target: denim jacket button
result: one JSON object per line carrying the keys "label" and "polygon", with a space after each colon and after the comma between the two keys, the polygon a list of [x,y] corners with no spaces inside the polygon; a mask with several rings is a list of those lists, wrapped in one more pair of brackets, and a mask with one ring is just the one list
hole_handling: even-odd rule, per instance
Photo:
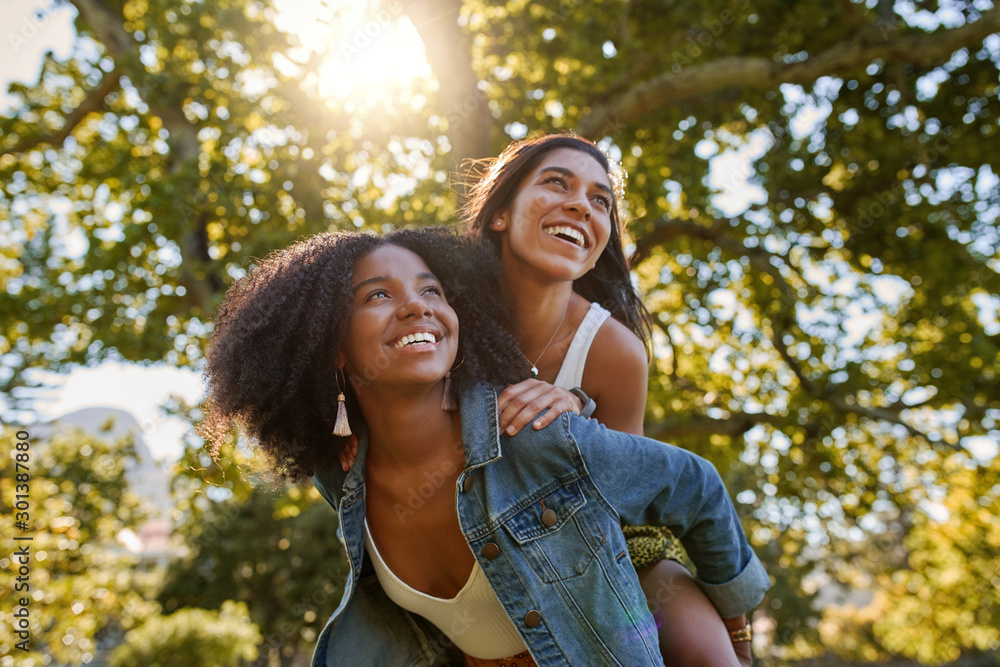
{"label": "denim jacket button", "polygon": [[545,526],[550,527],[556,524],[557,520],[557,513],[551,509],[547,509],[542,513],[541,518],[542,522]]}
{"label": "denim jacket button", "polygon": [[500,550],[497,544],[490,542],[485,545],[482,551],[482,555],[487,559],[492,560],[498,557],[500,553]]}
{"label": "denim jacket button", "polygon": [[532,628],[539,626],[541,623],[542,618],[540,613],[536,610],[530,610],[526,615],[524,619],[527,627]]}
{"label": "denim jacket button", "polygon": [[465,478],[463,482],[462,487],[463,492],[467,493],[472,489],[473,483],[473,479],[470,475]]}

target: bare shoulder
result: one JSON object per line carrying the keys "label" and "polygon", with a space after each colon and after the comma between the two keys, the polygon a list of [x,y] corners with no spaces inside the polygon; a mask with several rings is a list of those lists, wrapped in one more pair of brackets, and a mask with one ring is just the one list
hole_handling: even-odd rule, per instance
{"label": "bare shoulder", "polygon": [[641,434],[647,388],[649,367],[645,348],[640,338],[615,318],[609,317],[598,330],[588,354],[583,379],[583,389],[598,403],[594,417],[610,428]]}

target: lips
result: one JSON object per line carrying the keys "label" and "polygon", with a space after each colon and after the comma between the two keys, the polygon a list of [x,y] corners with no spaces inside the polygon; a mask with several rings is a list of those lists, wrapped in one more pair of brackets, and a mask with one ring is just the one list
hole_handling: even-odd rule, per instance
{"label": "lips", "polygon": [[408,347],[413,347],[434,344],[440,340],[440,336],[434,332],[428,331],[419,331],[406,334],[395,341],[392,345],[395,349],[402,349]]}
{"label": "lips", "polygon": [[582,249],[587,249],[588,245],[585,234],[580,230],[573,226],[562,224],[544,227],[543,232],[549,235],[574,244]]}

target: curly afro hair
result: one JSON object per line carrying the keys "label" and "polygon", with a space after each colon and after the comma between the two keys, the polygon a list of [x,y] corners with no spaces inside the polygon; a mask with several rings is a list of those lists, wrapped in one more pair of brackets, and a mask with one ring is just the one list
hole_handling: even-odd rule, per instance
{"label": "curly afro hair", "polygon": [[[235,422],[253,445],[267,456],[276,473],[293,481],[302,481],[318,468],[334,465],[347,439],[332,435],[337,405],[336,366],[352,309],[353,295],[352,274],[355,263],[379,246],[389,244],[403,247],[419,255],[441,282],[450,306],[456,311],[461,327],[457,358],[465,360],[451,375],[457,392],[479,381],[496,385],[518,382],[528,376],[528,366],[520,352],[510,306],[503,298],[502,267],[497,258],[480,244],[440,228],[397,231],[384,236],[350,232],[321,234],[276,252],[231,287],[218,312],[208,354],[205,374],[208,386],[207,417],[200,427],[215,457]],[[345,388],[351,424],[364,423],[352,387]]]}

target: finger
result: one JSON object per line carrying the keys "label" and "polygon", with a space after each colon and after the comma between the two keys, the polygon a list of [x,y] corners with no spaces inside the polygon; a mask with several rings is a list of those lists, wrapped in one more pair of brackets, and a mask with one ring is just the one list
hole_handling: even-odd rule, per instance
{"label": "finger", "polygon": [[498,408],[503,409],[507,407],[511,402],[516,400],[527,392],[538,391],[540,387],[549,386],[544,383],[534,379],[528,379],[512,385],[505,387],[498,397]]}
{"label": "finger", "polygon": [[505,429],[505,433],[510,436],[516,435],[522,428],[536,418],[545,407],[537,407],[535,403],[529,401],[520,411],[513,415]]}
{"label": "finger", "polygon": [[544,387],[549,386],[535,380],[527,380],[520,383],[506,387],[498,398],[498,420],[501,431],[505,431],[515,418],[531,401],[535,400],[544,393]]}
{"label": "finger", "polygon": [[539,430],[547,426],[558,418],[563,412],[571,412],[575,414],[579,414],[578,400],[565,401],[560,401],[550,406],[549,410],[537,418],[532,425],[535,430]]}
{"label": "finger", "polygon": [[[554,387],[550,387],[534,394],[512,418],[506,429],[507,435],[514,435],[535,418],[544,419],[543,425],[536,428],[542,428],[564,412],[575,409],[567,398],[568,392]],[[545,415],[540,414],[546,410]]]}

